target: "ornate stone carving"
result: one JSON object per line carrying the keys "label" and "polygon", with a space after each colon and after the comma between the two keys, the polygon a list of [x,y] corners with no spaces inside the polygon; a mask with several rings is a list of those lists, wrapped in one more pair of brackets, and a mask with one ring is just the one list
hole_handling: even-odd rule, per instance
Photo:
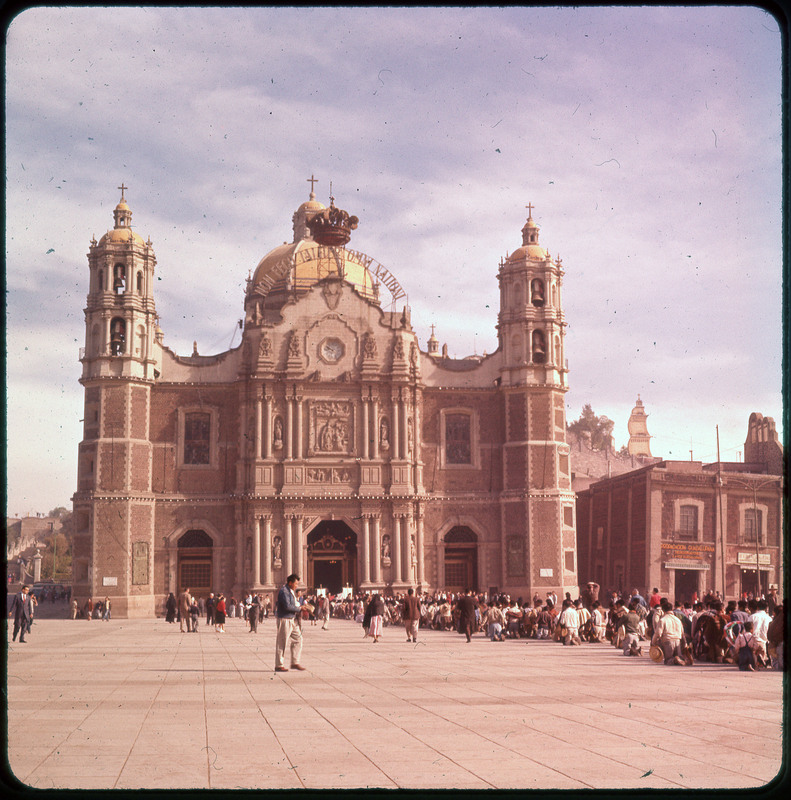
{"label": "ornate stone carving", "polygon": [[268,333],[264,332],[260,339],[258,353],[259,360],[269,360],[272,355],[272,343]]}
{"label": "ornate stone carving", "polygon": [[387,417],[382,417],[380,421],[379,432],[379,443],[382,450],[389,450],[389,422]]}
{"label": "ornate stone carving", "polygon": [[373,335],[369,333],[366,333],[364,338],[363,347],[363,358],[366,360],[372,360],[377,358],[377,348],[376,341]]}
{"label": "ornate stone carving", "polygon": [[282,560],[282,540],[280,536],[274,536],[272,543],[272,557],[274,566],[277,567],[281,566]]}
{"label": "ornate stone carving", "polygon": [[322,290],[322,294],[327,305],[330,310],[335,310],[339,303],[342,292],[342,284],[336,280],[327,280],[323,285]]}
{"label": "ornate stone carving", "polygon": [[393,349],[393,357],[394,361],[403,361],[405,357],[404,347],[402,339],[399,336],[395,341]]}
{"label": "ornate stone carving", "polygon": [[279,450],[283,448],[283,421],[280,416],[276,416],[274,420],[273,431],[273,447],[275,450]]}
{"label": "ornate stone carving", "polygon": [[353,407],[351,402],[343,401],[318,401],[311,404],[310,429],[310,446],[309,451],[310,455],[327,453],[340,454],[351,454],[353,446]]}
{"label": "ornate stone carving", "polygon": [[289,340],[288,350],[288,354],[289,358],[298,358],[301,354],[301,352],[298,334],[296,331],[292,331]]}
{"label": "ornate stone carving", "polygon": [[381,555],[382,563],[387,567],[391,562],[391,539],[389,534],[385,534],[382,538],[381,547]]}

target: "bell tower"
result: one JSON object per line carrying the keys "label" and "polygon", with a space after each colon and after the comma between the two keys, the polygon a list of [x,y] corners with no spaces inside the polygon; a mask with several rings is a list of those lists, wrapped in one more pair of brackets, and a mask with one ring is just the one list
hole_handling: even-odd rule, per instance
{"label": "bell tower", "polygon": [[504,396],[505,418],[505,438],[503,446],[503,491],[501,497],[501,525],[505,563],[505,586],[531,585],[535,589],[556,590],[559,594],[577,585],[575,517],[575,497],[571,488],[570,453],[565,434],[565,394],[568,389],[564,347],[565,325],[561,291],[564,272],[559,258],[552,259],[548,250],[539,243],[539,228],[532,216],[533,205],[528,204],[528,218],[522,229],[522,246],[499,263],[498,278],[500,289],[500,309],[498,317],[499,348],[502,354],[499,389]]}
{"label": "bell tower", "polygon": [[102,376],[153,378],[155,370],[152,345],[156,332],[156,313],[153,296],[154,272],[156,261],[150,240],[146,242],[131,227],[132,213],[124,198],[125,187],[122,183],[120,201],[114,211],[114,226],[97,243],[95,238],[91,241],[89,253],[89,290],[86,309],[86,341],[81,356],[84,379]]}
{"label": "bell tower", "polygon": [[73,497],[74,511],[73,595],[78,602],[108,596],[118,616],[149,616],[153,614],[153,556],[154,504],[151,479],[152,450],[149,427],[151,386],[158,375],[155,342],[158,332],[153,295],[154,270],[156,262],[151,244],[131,229],[132,212],[127,204],[122,183],[121,198],[114,211],[114,226],[98,241],[93,237],[88,254],[89,284],[85,311],[86,337],[80,356],[85,397],[83,438],[79,446],[77,491]]}

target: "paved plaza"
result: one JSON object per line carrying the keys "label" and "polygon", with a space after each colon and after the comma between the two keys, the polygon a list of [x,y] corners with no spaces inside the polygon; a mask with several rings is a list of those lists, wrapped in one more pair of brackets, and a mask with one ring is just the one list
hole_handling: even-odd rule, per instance
{"label": "paved plaza", "polygon": [[734,666],[701,664],[689,668],[656,666],[648,657],[627,658],[607,644],[564,647],[556,643],[520,640],[493,644],[478,633],[470,644],[454,632],[421,631],[418,643],[407,643],[402,628],[387,627],[381,642],[363,639],[361,625],[333,619],[329,628],[304,626],[303,672],[274,673],[274,620],[268,619],[251,635],[242,619],[229,619],[223,635],[202,623],[199,633],[183,633],[161,619],[101,621],[38,619],[25,645],[9,641],[7,659],[9,762],[12,773],[25,785],[41,788],[120,789],[448,788],[469,789],[678,789],[759,787],[772,781],[782,769],[783,674],[777,672],[741,673]]}

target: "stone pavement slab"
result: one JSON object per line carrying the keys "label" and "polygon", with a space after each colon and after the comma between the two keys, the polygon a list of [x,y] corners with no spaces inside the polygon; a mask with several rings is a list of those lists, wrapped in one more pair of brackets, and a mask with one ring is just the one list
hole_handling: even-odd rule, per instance
{"label": "stone pavement slab", "polygon": [[335,619],[327,629],[304,627],[303,672],[274,673],[274,621],[269,619],[252,635],[242,620],[228,619],[224,635],[201,623],[199,633],[184,633],[161,619],[101,621],[38,619],[26,644],[7,642],[8,767],[19,785],[45,789],[564,789],[757,789],[784,775],[783,676],[777,672],[740,673],[734,666],[702,664],[687,668],[656,665],[647,658],[627,658],[605,643],[567,648],[553,642],[520,640],[493,643],[478,634],[470,644],[453,632],[422,631],[419,643],[407,643],[401,628],[386,628],[381,642],[363,639],[360,625]]}

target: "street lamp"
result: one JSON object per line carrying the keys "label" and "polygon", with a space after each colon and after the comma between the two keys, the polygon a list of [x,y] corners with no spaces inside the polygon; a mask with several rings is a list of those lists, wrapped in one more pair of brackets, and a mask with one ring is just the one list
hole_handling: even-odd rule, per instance
{"label": "street lamp", "polygon": [[[760,574],[759,561],[760,533],[760,527],[758,523],[757,510],[757,490],[774,483],[779,479],[775,478],[763,481],[757,484],[743,481],[730,477],[729,482],[738,484],[753,492],[753,521],[755,533],[756,551],[756,585],[757,589],[756,596],[756,600],[761,594]],[[768,528],[768,519],[767,521],[767,530]]]}

